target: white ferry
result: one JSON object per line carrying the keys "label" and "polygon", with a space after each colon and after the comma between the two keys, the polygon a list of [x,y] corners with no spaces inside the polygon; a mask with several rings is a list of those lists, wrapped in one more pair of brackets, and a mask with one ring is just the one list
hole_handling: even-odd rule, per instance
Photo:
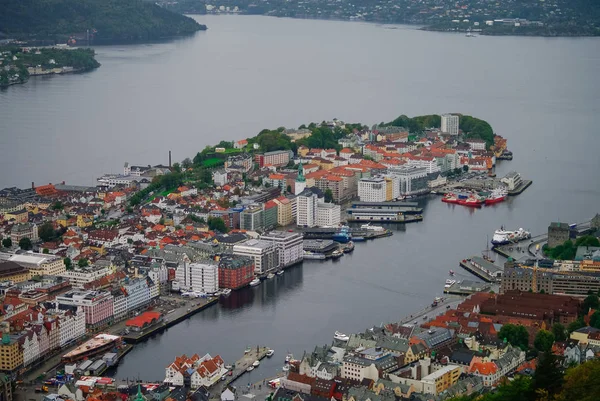
{"label": "white ferry", "polygon": [[376,231],[378,232],[386,230],[381,226],[376,226],[372,225],[369,223],[361,225],[361,229],[363,230],[372,231]]}
{"label": "white ferry", "polygon": [[495,231],[491,242],[494,246],[513,243],[531,238],[531,232],[525,231],[522,227],[515,231],[508,231],[501,227],[501,229]]}

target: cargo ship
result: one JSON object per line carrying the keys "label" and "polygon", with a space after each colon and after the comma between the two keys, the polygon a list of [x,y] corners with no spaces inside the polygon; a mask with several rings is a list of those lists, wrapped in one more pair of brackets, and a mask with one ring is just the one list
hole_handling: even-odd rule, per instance
{"label": "cargo ship", "polygon": [[495,231],[491,243],[496,246],[513,243],[531,238],[531,232],[525,231],[522,227],[515,231],[506,231],[502,226],[501,229]]}
{"label": "cargo ship", "polygon": [[508,194],[507,190],[503,188],[498,188],[493,190],[490,194],[485,200],[485,205],[491,205],[497,203],[503,202],[506,198]]}

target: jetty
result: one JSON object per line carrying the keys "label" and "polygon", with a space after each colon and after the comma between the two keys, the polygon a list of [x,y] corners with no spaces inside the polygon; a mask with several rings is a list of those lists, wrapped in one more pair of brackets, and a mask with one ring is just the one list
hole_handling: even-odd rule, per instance
{"label": "jetty", "polygon": [[128,344],[135,344],[145,340],[151,336],[163,331],[170,327],[218,302],[218,297],[211,297],[200,299],[193,305],[187,308],[183,307],[173,310],[172,313],[167,313],[161,321],[140,331],[131,331],[127,334],[122,335],[122,337]]}
{"label": "jetty", "polygon": [[476,276],[487,282],[497,282],[501,279],[503,272],[502,268],[487,260],[482,257],[476,256],[471,256],[473,257],[462,260],[459,264],[463,268]]}
{"label": "jetty", "polygon": [[264,359],[267,355],[269,348],[256,346],[247,350],[242,357],[233,364],[232,372],[232,376],[225,376],[227,380],[221,380],[212,387],[210,388],[211,400],[220,400],[220,395],[224,390],[247,372],[247,368],[252,365],[255,361]]}

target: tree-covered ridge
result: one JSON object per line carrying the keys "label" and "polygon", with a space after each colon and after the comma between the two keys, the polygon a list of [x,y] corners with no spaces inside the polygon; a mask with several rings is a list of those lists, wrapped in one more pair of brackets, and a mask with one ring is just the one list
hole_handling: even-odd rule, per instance
{"label": "tree-covered ridge", "polygon": [[[485,121],[471,116],[458,114],[459,116],[459,127],[462,131],[465,138],[476,138],[485,140],[488,148],[494,143],[494,135],[492,127]],[[420,134],[425,130],[431,128],[440,128],[441,122],[441,116],[437,115],[431,115],[417,116],[412,118],[402,115],[388,123],[381,123],[380,126],[393,126],[404,127],[412,134]]]}
{"label": "tree-covered ridge", "polygon": [[95,43],[118,41],[136,41],[153,40],[190,34],[207,27],[199,24],[191,18],[171,12],[152,3],[139,0],[0,0],[0,36],[15,38],[34,38],[40,40],[57,39],[62,40],[73,35],[85,35],[88,29]]}

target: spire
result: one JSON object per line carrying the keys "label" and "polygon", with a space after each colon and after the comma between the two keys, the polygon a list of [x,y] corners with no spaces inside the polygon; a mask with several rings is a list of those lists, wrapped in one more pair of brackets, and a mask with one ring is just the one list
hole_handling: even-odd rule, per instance
{"label": "spire", "polygon": [[146,399],[143,395],[141,391],[141,386],[142,385],[138,384],[138,390],[135,399],[135,401],[146,401]]}
{"label": "spire", "polygon": [[301,163],[299,163],[298,170],[298,176],[296,180],[296,182],[305,182],[305,178],[303,172],[303,167]]}

